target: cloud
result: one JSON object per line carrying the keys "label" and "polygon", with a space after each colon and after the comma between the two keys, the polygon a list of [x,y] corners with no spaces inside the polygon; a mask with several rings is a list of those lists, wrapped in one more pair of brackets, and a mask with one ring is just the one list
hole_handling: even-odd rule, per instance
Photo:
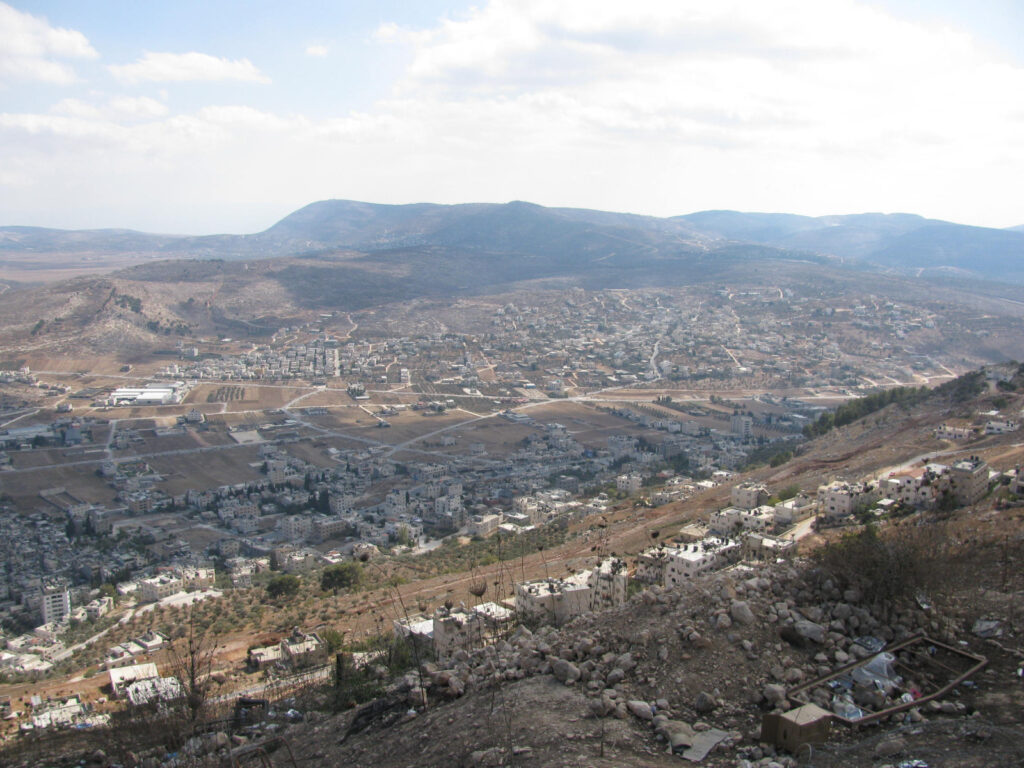
{"label": "cloud", "polygon": [[266,84],[271,80],[264,75],[247,59],[230,60],[196,52],[179,54],[147,52],[143,57],[132,63],[124,65],[112,65],[107,68],[120,81],[129,84],[144,82],[225,81],[242,81]]}
{"label": "cloud", "polygon": [[55,115],[61,115],[91,120],[126,120],[159,118],[168,114],[170,110],[165,103],[149,97],[138,97],[116,96],[101,102],[91,102],[76,98],[66,98],[54,105],[49,111]]}
{"label": "cloud", "polygon": [[328,47],[323,45],[310,45],[306,47],[305,52],[307,56],[318,58],[322,58],[327,56],[329,52]]}
{"label": "cloud", "polygon": [[47,19],[19,11],[0,1],[0,80],[0,84],[16,81],[38,81],[59,84],[68,84],[76,82],[78,78],[73,68],[59,59],[96,59],[98,55],[84,35],[77,31],[49,26]]}
{"label": "cloud", "polygon": [[168,114],[169,110],[166,104],[149,97],[116,97],[109,100],[109,106],[115,113],[130,118],[138,118],[143,119],[161,117]]}
{"label": "cloud", "polygon": [[[0,114],[0,166],[23,181],[14,192],[0,184],[0,211],[57,210],[102,216],[98,223],[171,231],[255,231],[271,221],[246,218],[271,209],[281,214],[315,198],[346,197],[380,202],[510,200],[670,215],[714,207],[814,214],[903,210],[967,223],[1017,225],[1024,167],[1024,115],[1010,94],[1024,92],[1024,71],[960,30],[904,22],[856,0],[724,0],[718,5],[696,0],[563,0],[491,0],[464,14],[421,29],[383,24],[373,36],[382,49],[407,64],[394,88],[363,109],[322,117],[322,103],[302,114],[256,109],[240,100],[178,112],[167,108],[168,100],[99,95],[64,100],[44,114]],[[183,79],[181,71],[221,72],[241,64],[245,79],[266,80],[251,64],[201,56],[203,67],[186,67],[172,54],[149,54],[127,68],[126,82]],[[230,205],[239,212],[235,219],[219,219]]]}

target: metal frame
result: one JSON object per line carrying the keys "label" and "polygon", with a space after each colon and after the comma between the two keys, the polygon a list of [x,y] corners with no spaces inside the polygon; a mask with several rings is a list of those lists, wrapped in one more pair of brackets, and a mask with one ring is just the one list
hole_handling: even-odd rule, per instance
{"label": "metal frame", "polygon": [[[954,679],[936,691],[910,702],[903,703],[874,712],[858,719],[849,719],[833,713],[832,718],[849,726],[864,725],[894,714],[919,706],[942,696],[986,666],[988,662],[987,657],[968,652],[933,639],[923,634],[919,633],[898,644],[883,649],[884,652],[894,653],[914,645],[921,643],[940,648],[974,662],[970,668],[960,674],[935,659],[931,661],[955,676]],[[877,654],[872,655],[845,665],[828,676],[820,677],[791,689],[786,694],[787,698],[799,703],[800,705],[812,703],[809,698],[803,695],[806,691],[840,677],[864,665]]]}

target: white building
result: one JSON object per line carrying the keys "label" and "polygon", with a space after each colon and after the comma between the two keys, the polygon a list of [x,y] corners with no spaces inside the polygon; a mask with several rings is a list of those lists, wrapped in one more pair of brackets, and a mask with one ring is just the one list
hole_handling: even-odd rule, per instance
{"label": "white building", "polygon": [[984,429],[985,435],[1002,434],[1018,430],[1019,424],[1013,420],[1003,419],[994,419],[986,422]]}
{"label": "white building", "polygon": [[179,576],[169,573],[165,573],[154,577],[147,578],[140,580],[140,597],[143,602],[155,602],[183,591],[183,581]]}
{"label": "white building", "polygon": [[628,580],[625,562],[617,558],[608,558],[592,569],[580,572],[563,579],[552,578],[517,584],[515,588],[515,602],[517,615],[522,620],[538,620],[556,624],[561,624],[582,613],[605,610],[626,603]]}
{"label": "white building", "polygon": [[723,567],[738,559],[741,553],[740,542],[731,539],[714,537],[709,537],[697,542],[675,546],[660,546],[651,548],[641,553],[638,558],[635,578],[640,582],[658,585],[669,588],[703,574]]}
{"label": "white building", "polygon": [[642,486],[642,476],[636,473],[619,475],[616,479],[616,489],[620,492],[632,495],[638,493]]}
{"label": "white building", "polygon": [[732,434],[736,435],[744,439],[748,439],[752,437],[753,427],[753,420],[751,416],[740,414],[736,414],[731,417],[730,426]]}
{"label": "white building", "polygon": [[732,506],[741,509],[753,509],[764,504],[769,499],[770,494],[765,484],[748,481],[735,486],[731,490],[731,496],[730,500]]}
{"label": "white building", "polygon": [[766,506],[761,506],[754,509],[728,507],[711,514],[709,521],[709,529],[716,534],[729,535],[745,531],[765,531],[774,524],[775,516],[774,507]]}
{"label": "white building", "polygon": [[63,621],[71,612],[70,599],[70,593],[66,585],[53,583],[45,586],[42,591],[41,602],[41,611],[43,624],[57,624]]}
{"label": "white building", "polygon": [[849,515],[861,507],[872,503],[880,498],[878,485],[871,483],[849,483],[837,481],[818,487],[818,503],[820,512],[827,517],[841,517]]}
{"label": "white building", "polygon": [[775,514],[775,525],[783,527],[791,525],[813,515],[816,509],[816,505],[813,499],[801,492],[794,497],[778,503],[774,506]]}

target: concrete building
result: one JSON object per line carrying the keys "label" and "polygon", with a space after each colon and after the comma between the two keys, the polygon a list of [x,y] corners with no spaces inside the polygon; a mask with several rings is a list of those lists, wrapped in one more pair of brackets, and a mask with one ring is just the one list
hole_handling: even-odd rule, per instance
{"label": "concrete building", "polygon": [[753,425],[753,418],[744,414],[734,414],[730,420],[731,433],[743,439],[748,439],[752,437]]}
{"label": "concrete building", "polygon": [[786,527],[801,521],[811,516],[815,513],[817,506],[813,499],[802,492],[794,497],[778,503],[774,506],[775,514],[775,526]]}
{"label": "concrete building", "polygon": [[819,486],[817,495],[818,499],[819,510],[825,517],[834,518],[847,516],[862,507],[872,503],[880,498],[879,485],[872,483],[849,483],[836,481],[826,485]]}
{"label": "concrete building", "polygon": [[719,569],[737,560],[741,554],[740,542],[727,538],[709,537],[696,542],[675,546],[661,546],[648,549],[638,556],[635,578],[642,583],[654,584],[670,588],[705,573]]}
{"label": "concrete building", "polygon": [[974,504],[981,500],[988,493],[989,466],[985,461],[976,456],[972,456],[967,459],[956,461],[949,469],[948,475],[950,490],[960,506]]}
{"label": "concrete building", "polygon": [[616,481],[616,487],[619,492],[631,495],[638,493],[642,486],[642,476],[636,473],[630,473],[617,476]]}
{"label": "concrete building", "polygon": [[628,578],[625,562],[617,558],[608,558],[592,569],[580,572],[563,579],[552,578],[517,584],[515,588],[516,613],[520,620],[537,620],[559,625],[582,613],[599,611],[624,604],[627,596]]}
{"label": "concrete building", "polygon": [[714,533],[721,535],[732,535],[740,532],[751,531],[765,531],[773,525],[775,520],[775,507],[761,506],[753,509],[730,507],[712,513],[709,519],[709,529]]}
{"label": "concrete building", "polygon": [[764,484],[748,481],[735,486],[731,490],[730,500],[733,507],[741,509],[753,509],[764,504],[770,498],[770,494],[767,488]]}
{"label": "concrete building", "polygon": [[154,577],[143,579],[139,582],[140,586],[140,599],[144,602],[155,602],[183,591],[183,580],[178,576],[171,573],[165,573]]}
{"label": "concrete building", "polygon": [[71,613],[70,593],[66,584],[54,582],[46,585],[42,588],[41,603],[41,615],[43,624],[60,624]]}

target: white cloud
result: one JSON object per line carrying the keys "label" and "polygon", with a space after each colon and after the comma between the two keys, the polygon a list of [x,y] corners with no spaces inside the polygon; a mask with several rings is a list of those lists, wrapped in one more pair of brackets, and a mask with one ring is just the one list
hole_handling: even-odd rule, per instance
{"label": "white cloud", "polygon": [[222,81],[243,81],[267,84],[271,80],[264,75],[247,59],[230,60],[196,52],[179,54],[171,53],[148,52],[134,63],[123,65],[112,65],[107,68],[118,80],[130,84],[145,82]]}
{"label": "white cloud", "polygon": [[149,97],[116,97],[109,100],[109,107],[116,113],[125,117],[143,119],[160,117],[168,114],[169,109],[165,103]]}
{"label": "white cloud", "polygon": [[327,56],[329,52],[328,46],[314,44],[306,47],[305,52],[307,56],[318,58],[322,58]]}
{"label": "white cloud", "polygon": [[[317,198],[342,197],[388,202],[528,199],[541,203],[671,215],[712,207],[814,214],[902,210],[969,223],[1005,226],[1020,223],[1019,201],[1024,190],[1024,117],[1011,94],[1024,92],[1024,72],[960,31],[902,22],[856,0],[770,0],[713,4],[696,0],[564,0],[492,0],[461,18],[445,20],[426,30],[382,24],[374,37],[410,62],[395,90],[363,110],[326,118],[259,110],[243,103],[211,105],[182,114],[167,110],[167,98],[64,100],[47,114],[0,114],[0,167],[17,168],[18,189],[0,187],[0,211],[59,210],[103,216],[93,223],[173,231],[253,231],[271,222],[251,217],[281,213]],[[171,54],[149,54],[120,73],[128,81],[183,79],[182,71],[216,72],[239,63],[206,57],[193,68]],[[229,205],[239,212],[236,219],[220,220]],[[248,75],[263,77],[246,61]]]}
{"label": "white cloud", "polygon": [[0,84],[19,80],[69,84],[78,80],[74,70],[60,59],[95,59],[98,55],[85,36],[78,31],[52,27],[46,19],[19,11],[0,1]]}
{"label": "white cloud", "polygon": [[117,96],[98,102],[91,102],[76,98],[65,98],[49,109],[52,114],[95,120],[116,120],[151,119],[168,115],[169,109],[165,103],[149,97],[135,97]]}

